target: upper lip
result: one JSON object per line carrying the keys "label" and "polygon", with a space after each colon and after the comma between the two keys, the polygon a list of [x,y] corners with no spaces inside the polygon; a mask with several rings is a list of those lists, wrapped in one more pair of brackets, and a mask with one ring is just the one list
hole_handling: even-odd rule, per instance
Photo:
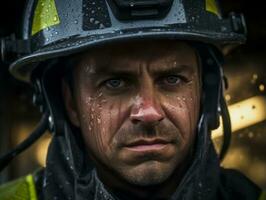
{"label": "upper lip", "polygon": [[142,139],[135,141],[128,144],[125,146],[130,147],[142,145],[146,145],[161,144],[168,144],[169,142],[169,141],[162,139]]}

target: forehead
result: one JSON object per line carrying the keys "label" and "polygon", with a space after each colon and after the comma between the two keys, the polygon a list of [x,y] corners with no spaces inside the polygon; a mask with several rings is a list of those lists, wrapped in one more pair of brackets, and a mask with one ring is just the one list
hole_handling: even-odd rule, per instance
{"label": "forehead", "polygon": [[79,55],[78,56],[78,66],[85,68],[93,68],[97,71],[98,70],[104,70],[106,67],[111,65],[112,69],[121,68],[134,68],[139,65],[143,63],[155,67],[163,67],[167,65],[195,65],[197,58],[196,53],[194,48],[187,43],[183,41],[167,40],[152,40],[148,41],[135,41],[120,43],[113,44],[109,44],[104,46],[93,48]]}

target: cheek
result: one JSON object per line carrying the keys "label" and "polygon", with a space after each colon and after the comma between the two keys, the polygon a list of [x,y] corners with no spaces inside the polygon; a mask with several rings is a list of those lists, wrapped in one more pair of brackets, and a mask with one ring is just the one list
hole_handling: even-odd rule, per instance
{"label": "cheek", "polygon": [[97,97],[84,97],[83,100],[84,103],[80,110],[81,120],[80,118],[81,123],[81,127],[82,133],[87,145],[89,151],[101,157],[110,157],[114,148],[112,148],[113,140],[116,133],[122,123],[122,116],[123,110],[121,100],[112,101],[108,99],[108,101],[101,95],[97,95]]}
{"label": "cheek", "polygon": [[199,92],[196,88],[199,86],[195,87],[198,83],[190,83],[192,84],[188,85],[187,89],[180,91],[176,94],[171,96],[168,96],[164,101],[164,105],[163,107],[167,116],[175,126],[179,129],[181,138],[183,139],[183,143],[187,143],[189,141],[194,137],[197,126],[198,119],[199,115],[199,111],[200,99]]}

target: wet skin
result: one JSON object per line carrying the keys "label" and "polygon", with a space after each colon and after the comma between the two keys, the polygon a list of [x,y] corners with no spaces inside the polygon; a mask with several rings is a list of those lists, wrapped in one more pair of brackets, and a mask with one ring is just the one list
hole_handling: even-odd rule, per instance
{"label": "wet skin", "polygon": [[78,56],[78,62],[74,70],[74,94],[72,94],[67,84],[63,83],[63,93],[69,118],[73,125],[80,127],[87,148],[88,154],[95,162],[100,177],[106,185],[114,190],[129,191],[140,197],[144,198],[152,195],[146,188],[160,186],[152,194],[157,197],[159,193],[163,199],[175,190],[178,184],[178,179],[183,175],[193,147],[200,106],[200,79],[196,51],[185,42],[171,41],[144,41],[111,45],[95,48]]}

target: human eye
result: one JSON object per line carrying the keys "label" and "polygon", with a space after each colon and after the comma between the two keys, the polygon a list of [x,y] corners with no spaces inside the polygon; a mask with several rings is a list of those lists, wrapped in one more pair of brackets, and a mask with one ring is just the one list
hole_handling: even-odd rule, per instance
{"label": "human eye", "polygon": [[169,85],[174,85],[172,86],[179,84],[181,80],[182,79],[178,76],[174,75],[171,75],[167,76],[163,78],[163,83]]}
{"label": "human eye", "polygon": [[159,84],[165,86],[177,86],[186,80],[183,79],[185,78],[179,75],[165,75],[167,76],[163,76],[158,79]]}
{"label": "human eye", "polygon": [[126,81],[121,78],[112,78],[110,79],[109,79],[103,82],[103,84],[106,89],[113,90],[118,90],[122,89],[126,87]]}

